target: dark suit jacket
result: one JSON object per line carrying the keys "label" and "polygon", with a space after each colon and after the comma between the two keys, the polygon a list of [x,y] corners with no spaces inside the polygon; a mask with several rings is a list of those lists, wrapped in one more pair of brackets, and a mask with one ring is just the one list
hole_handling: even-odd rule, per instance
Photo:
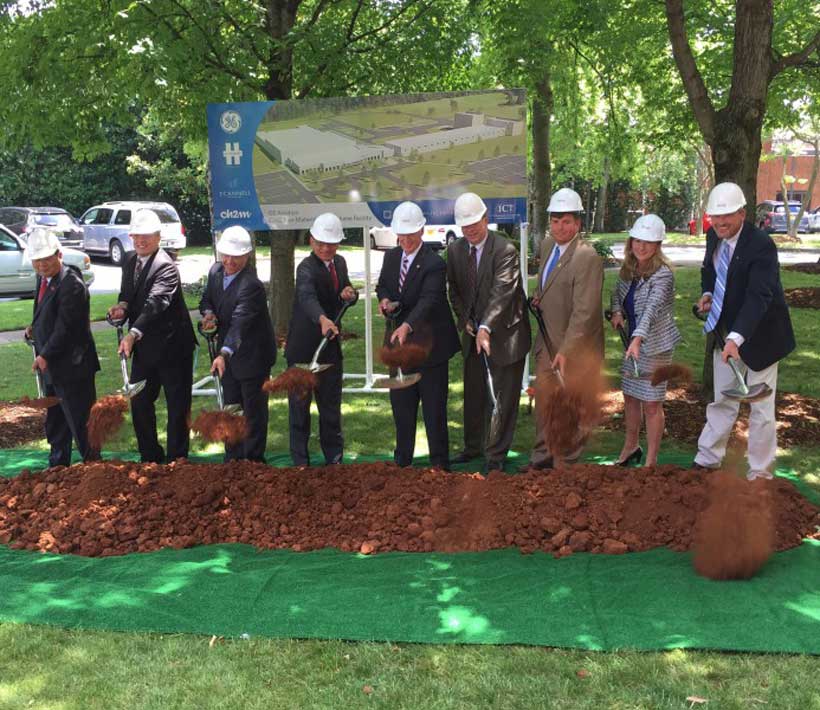
{"label": "dark suit jacket", "polygon": [[[334,290],[330,272],[321,259],[312,253],[297,266],[294,305],[288,332],[285,354],[288,363],[302,363],[310,361],[322,338],[319,319],[322,314],[334,321],[342,306],[341,291],[350,284],[345,259],[337,254],[334,259],[339,285],[338,290]],[[341,361],[342,356],[339,338],[335,338],[325,347],[319,361],[324,363]]]}
{"label": "dark suit jacket", "polygon": [[[781,283],[776,246],[769,235],[744,221],[729,267],[725,294],[718,325],[724,335],[735,331],[746,339],[739,350],[741,358],[752,370],[762,370],[783,358],[795,348],[794,334]],[[712,227],[707,233],[707,247],[701,271],[702,292],[714,293],[716,279],[714,255],[720,240]]]}
{"label": "dark suit jacket", "polygon": [[411,326],[412,332],[408,341],[432,347],[425,366],[437,365],[449,360],[460,348],[458,335],[446,296],[446,264],[428,245],[422,244],[412,263],[405,280],[404,286],[400,293],[398,286],[403,251],[400,246],[390,250],[385,255],[377,286],[377,294],[379,301],[384,298],[401,303],[401,310],[395,320],[396,327],[406,322]]}
{"label": "dark suit jacket", "polygon": [[[529,319],[525,314],[526,305],[519,265],[519,256],[514,246],[500,234],[489,231],[478,267],[475,304],[475,313],[479,324],[487,325],[491,330],[491,358],[497,365],[506,365],[523,359],[529,351],[531,343],[531,333]],[[470,304],[466,302],[467,263],[470,244],[464,237],[450,244],[447,251],[447,274],[450,301],[457,320],[459,330],[464,330],[469,313]],[[464,354],[475,347],[474,339],[464,332],[461,340]]]}
{"label": "dark suit jacket", "polygon": [[144,336],[135,344],[134,353],[146,364],[157,365],[174,359],[178,352],[190,353],[197,343],[190,317],[183,296],[178,269],[171,258],[163,249],[159,249],[147,261],[136,285],[133,277],[137,260],[136,253],[131,254],[123,265],[119,302],[127,302],[127,316],[128,326],[139,330]]}
{"label": "dark suit jacket", "polygon": [[228,370],[238,379],[249,379],[267,375],[276,360],[277,347],[269,314],[265,287],[248,266],[235,275],[227,290],[223,289],[224,268],[221,263],[216,263],[210,269],[205,290],[199,305],[200,312],[213,311],[218,321],[217,347],[228,347],[233,353],[228,362]]}
{"label": "dark suit jacket", "polygon": [[[100,367],[95,345],[90,329],[89,306],[90,302],[88,290],[79,271],[73,267],[63,264],[61,271],[52,279],[40,303],[34,302],[32,328],[37,353],[47,361],[48,367],[46,375],[54,383],[60,384],[91,377]],[[41,279],[38,275],[35,289],[39,292]]]}

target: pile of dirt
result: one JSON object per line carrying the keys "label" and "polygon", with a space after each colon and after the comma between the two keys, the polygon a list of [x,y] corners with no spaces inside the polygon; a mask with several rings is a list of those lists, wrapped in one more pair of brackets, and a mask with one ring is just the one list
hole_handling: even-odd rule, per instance
{"label": "pile of dirt", "polygon": [[12,448],[45,438],[44,422],[45,423],[46,410],[39,407],[32,407],[20,402],[0,402],[0,449]]}
{"label": "pile of dirt", "polygon": [[[793,393],[776,392],[776,403],[778,444],[786,449],[796,446],[815,445],[820,439],[820,400]],[[682,443],[695,444],[704,425],[706,403],[702,397],[700,384],[689,385],[668,389],[664,410],[666,418],[665,436]],[[604,396],[602,425],[608,430],[623,432],[623,396],[621,390],[609,390]],[[748,438],[748,425],[749,405],[741,402],[740,413],[729,445],[745,446]]]}
{"label": "pile of dirt", "polygon": [[789,271],[811,274],[820,274],[820,259],[816,262],[805,262],[793,264],[781,267]]}
{"label": "pile of dirt", "polygon": [[[526,553],[541,550],[560,556],[582,551],[615,554],[664,546],[681,551],[691,549],[697,515],[707,507],[707,475],[670,466],[627,470],[608,466],[576,465],[550,473],[534,471],[517,476],[446,473],[436,469],[400,468],[387,463],[308,468],[276,468],[244,461],[198,465],[183,461],[167,465],[108,462],[84,463],[0,481],[0,542],[15,548],[95,556],[105,556],[214,543],[245,543],[261,548],[317,549],[329,547],[366,553],[386,551],[476,551],[514,546]],[[763,482],[772,500],[776,550],[788,549],[814,533],[820,513],[785,480]]]}
{"label": "pile of dirt", "polygon": [[800,287],[785,289],[784,292],[787,304],[792,307],[801,308],[820,309],[820,287]]}

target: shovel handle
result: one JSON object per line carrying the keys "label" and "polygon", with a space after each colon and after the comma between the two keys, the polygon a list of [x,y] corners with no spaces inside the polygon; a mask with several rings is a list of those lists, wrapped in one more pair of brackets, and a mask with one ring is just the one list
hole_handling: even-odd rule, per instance
{"label": "shovel handle", "polygon": [[[623,326],[619,324],[616,328],[624,348],[624,350],[628,349],[629,345],[629,338]],[[604,313],[606,320],[611,323],[614,312],[608,309],[603,312]]]}
{"label": "shovel handle", "polygon": [[[740,370],[734,358],[728,356],[727,362],[733,372],[739,391],[746,397],[749,393],[749,389],[744,376]],[[712,332],[718,345],[721,350],[725,349],[726,342],[719,330],[716,327]],[[708,317],[706,313],[700,311],[697,304],[693,304],[692,309],[693,315],[699,320],[706,321]]]}
{"label": "shovel handle", "polygon": [[[359,300],[359,295],[358,291],[354,291],[355,296],[351,299],[343,302],[342,306],[333,322],[335,326],[339,326],[346,311]],[[314,368],[318,364],[318,360],[321,354],[331,339],[330,334],[323,336],[316,350],[310,363],[310,369]]]}
{"label": "shovel handle", "polygon": [[[547,332],[543,315],[538,307],[533,304],[531,296],[526,300],[528,309],[532,313],[536,320],[550,363],[554,360],[553,348]],[[558,368],[553,367],[552,371],[562,389],[565,385],[563,376]]]}
{"label": "shovel handle", "polygon": [[[46,396],[45,391],[45,385],[42,373],[39,368],[35,368],[34,371],[38,398],[43,398]],[[24,332],[24,340],[31,349],[32,351],[33,359],[36,363],[37,354],[34,339]]]}

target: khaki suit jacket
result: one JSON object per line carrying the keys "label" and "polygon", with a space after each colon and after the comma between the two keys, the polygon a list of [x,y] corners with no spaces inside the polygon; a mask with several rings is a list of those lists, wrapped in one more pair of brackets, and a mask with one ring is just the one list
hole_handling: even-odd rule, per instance
{"label": "khaki suit jacket", "polygon": [[484,245],[478,268],[475,298],[473,304],[468,303],[467,284],[467,268],[470,244],[465,238],[459,239],[449,246],[447,252],[447,276],[450,302],[456,316],[457,326],[462,333],[462,350],[465,357],[471,348],[475,349],[475,340],[466,332],[465,327],[472,309],[478,325],[486,325],[491,331],[491,359],[497,365],[507,365],[523,359],[529,351],[531,343],[530,319],[525,315],[525,300],[518,254],[514,246],[500,234],[490,231]]}
{"label": "khaki suit jacket", "polygon": [[[581,350],[598,355],[603,360],[604,344],[602,305],[603,262],[592,246],[577,235],[567,247],[542,287],[543,274],[551,257],[555,242],[550,236],[542,241],[540,256],[540,265],[535,293],[539,299],[539,307],[544,319],[554,356],[559,353],[567,355]],[[544,349],[543,341],[539,335],[535,350],[537,357]]]}

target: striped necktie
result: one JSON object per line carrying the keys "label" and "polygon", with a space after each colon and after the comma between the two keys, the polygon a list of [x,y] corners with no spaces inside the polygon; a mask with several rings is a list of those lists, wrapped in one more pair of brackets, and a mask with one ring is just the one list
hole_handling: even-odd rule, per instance
{"label": "striped necktie", "polygon": [[717,271],[716,282],[711,304],[706,323],[703,329],[704,333],[712,332],[716,326],[720,316],[725,293],[726,282],[730,259],[730,248],[729,244],[725,242],[721,242],[719,260]]}
{"label": "striped necktie", "polygon": [[399,277],[399,291],[402,291],[408,271],[409,264],[409,260],[407,254],[403,254]]}

